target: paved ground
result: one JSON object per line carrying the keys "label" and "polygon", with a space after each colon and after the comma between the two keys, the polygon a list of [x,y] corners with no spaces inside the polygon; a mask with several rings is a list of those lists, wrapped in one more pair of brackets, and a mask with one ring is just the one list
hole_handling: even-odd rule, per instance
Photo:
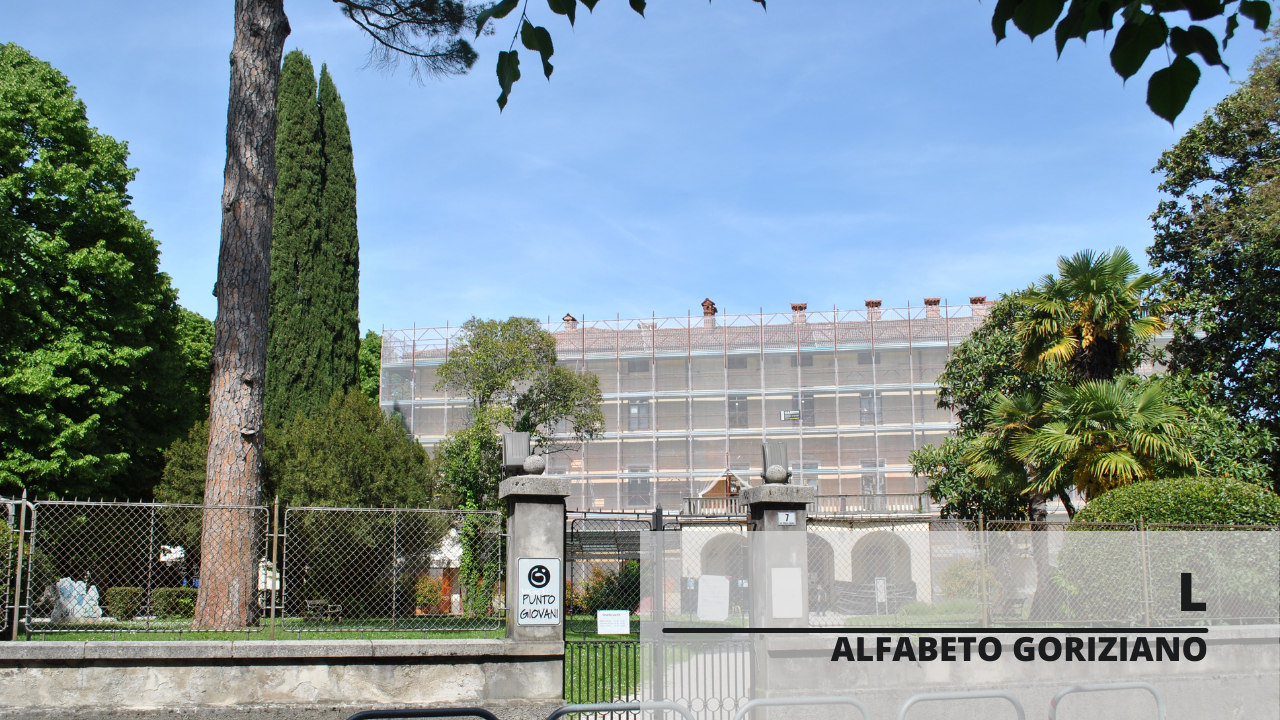
{"label": "paved ground", "polygon": [[[375,707],[302,707],[258,706],[254,707],[184,709],[176,710],[114,710],[68,711],[58,710],[0,711],[0,720],[52,720],[56,718],[73,718],[77,720],[248,720],[250,716],[254,720],[344,720],[359,711]],[[486,706],[502,720],[543,720],[561,703],[500,706]]]}

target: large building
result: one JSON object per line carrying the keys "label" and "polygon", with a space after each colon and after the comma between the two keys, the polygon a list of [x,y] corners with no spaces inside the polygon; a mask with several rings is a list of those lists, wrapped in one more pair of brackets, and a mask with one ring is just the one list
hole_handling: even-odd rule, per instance
{"label": "large building", "polygon": [[[630,320],[582,320],[569,316],[546,327],[556,338],[559,363],[592,371],[600,378],[606,426],[604,434],[580,450],[551,455],[548,472],[572,478],[571,511],[646,511],[661,503],[665,510],[683,507],[685,498],[724,493],[729,485],[759,483],[762,438],[785,440],[795,482],[816,486],[819,496],[877,496],[920,493],[925,483],[911,474],[907,456],[919,446],[939,444],[955,425],[951,413],[937,408],[935,380],[955,346],[980,323],[989,305],[979,296],[964,305],[945,305],[930,297],[922,307],[881,309],[879,301],[867,301],[865,309],[813,311],[798,303],[786,314],[720,315],[710,300],[703,302],[703,316]],[[470,420],[465,400],[436,389],[435,368],[448,357],[457,328],[411,329],[384,332],[381,402],[386,412],[400,412],[411,434],[428,447]]]}

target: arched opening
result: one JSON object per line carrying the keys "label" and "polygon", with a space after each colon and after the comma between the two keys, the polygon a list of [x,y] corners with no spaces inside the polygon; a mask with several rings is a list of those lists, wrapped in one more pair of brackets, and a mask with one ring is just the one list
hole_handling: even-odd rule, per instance
{"label": "arched opening", "polygon": [[813,613],[824,613],[833,609],[834,589],[834,553],[830,543],[812,532],[807,534],[808,584],[809,611]]}
{"label": "arched opening", "polygon": [[[748,541],[745,535],[737,533],[719,533],[706,542],[700,553],[701,567],[701,574],[725,576],[730,580],[730,604],[736,606],[746,608],[749,590],[746,580],[748,575],[747,558]],[[697,597],[696,583],[686,581],[685,585],[687,589],[682,598],[682,605],[688,613],[690,608],[696,609]]]}
{"label": "arched opening", "polygon": [[[902,538],[891,532],[877,531],[864,536],[855,543],[851,551],[851,582],[841,590],[837,599],[837,610],[851,614],[893,614],[903,605],[916,601],[916,588],[912,575],[910,548]],[[885,586],[881,593],[877,594],[877,579],[881,579]]]}

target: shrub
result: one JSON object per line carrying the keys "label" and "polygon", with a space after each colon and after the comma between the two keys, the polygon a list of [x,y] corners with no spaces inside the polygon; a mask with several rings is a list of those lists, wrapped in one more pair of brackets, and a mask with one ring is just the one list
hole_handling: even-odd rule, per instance
{"label": "shrub", "polygon": [[1097,522],[1136,523],[1140,518],[1149,523],[1252,525],[1280,525],[1280,497],[1264,487],[1244,483],[1210,479],[1175,479],[1141,482],[1112,490],[1092,500],[1074,518],[1074,523]]}
{"label": "shrub", "polygon": [[443,577],[434,577],[424,574],[418,580],[415,587],[415,598],[417,607],[428,613],[440,613],[449,611],[450,599],[446,593],[446,584]]}
{"label": "shrub", "polygon": [[157,617],[164,618],[193,618],[198,590],[191,587],[168,587],[166,588],[157,588],[152,591],[151,598],[152,613]]}
{"label": "shrub", "polygon": [[640,601],[640,573],[639,562],[635,560],[625,560],[617,570],[607,571],[598,566],[592,568],[589,577],[579,584],[575,583],[568,599],[568,612],[576,614],[592,614],[599,610],[627,610],[635,613]]}
{"label": "shrub", "polygon": [[[976,600],[982,597],[980,564],[977,560],[954,560],[941,575],[939,581],[942,595],[949,600]],[[995,578],[992,568],[988,567],[986,571],[987,597],[991,603],[998,602],[1002,595],[1002,586]]]}
{"label": "shrub", "polygon": [[137,587],[113,587],[107,589],[104,596],[108,613],[118,620],[131,620],[136,616],[144,598],[144,589]]}

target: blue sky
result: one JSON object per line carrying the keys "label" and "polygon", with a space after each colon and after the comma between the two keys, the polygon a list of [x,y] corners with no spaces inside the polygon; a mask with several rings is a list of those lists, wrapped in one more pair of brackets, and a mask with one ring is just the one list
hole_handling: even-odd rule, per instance
{"label": "blue sky", "polygon": [[[708,296],[727,312],[786,311],[790,302],[857,308],[870,297],[894,307],[935,295],[962,302],[973,294],[997,295],[1049,272],[1060,254],[1123,245],[1145,258],[1159,179],[1150,172],[1160,153],[1232,89],[1232,79],[1216,67],[1207,71],[1175,129],[1150,113],[1144,105],[1146,77],[1166,63],[1159,51],[1126,87],[1110,68],[1102,39],[1070,45],[1059,62],[1048,36],[1033,43],[1018,35],[996,46],[989,25],[994,1],[910,0],[892,3],[772,0],[767,13],[748,0],[652,2],[643,20],[619,0],[601,0],[594,14],[580,13],[576,29],[535,1],[530,16],[551,30],[556,46],[554,80],[544,81],[530,52],[506,112],[498,113],[493,65],[511,40],[512,17],[477,43],[481,57],[471,75],[417,83],[408,72],[366,68],[368,39],[328,1],[285,0],[292,29],[287,45],[328,64],[348,108],[356,155],[361,243],[361,319],[365,328],[453,325],[471,316],[636,317],[682,315]],[[184,305],[213,317],[233,2],[0,1],[0,41],[15,41],[70,76],[98,129],[128,143],[139,175],[132,187],[135,209],[162,242],[162,268],[173,277]],[[1242,27],[1224,57],[1240,80],[1263,42],[1259,33]]]}

